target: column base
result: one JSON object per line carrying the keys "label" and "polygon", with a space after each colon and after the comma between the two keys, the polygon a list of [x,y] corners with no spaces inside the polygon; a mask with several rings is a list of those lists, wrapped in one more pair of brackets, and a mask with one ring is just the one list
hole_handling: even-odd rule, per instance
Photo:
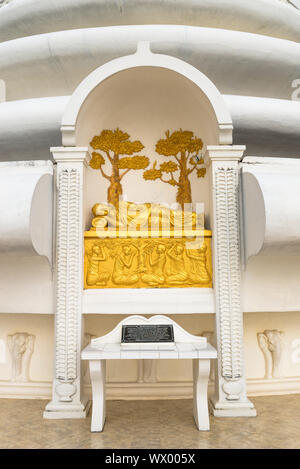
{"label": "column base", "polygon": [[209,401],[209,409],[212,415],[216,417],[256,417],[257,413],[255,408],[253,404],[248,400],[244,402],[238,402],[240,401],[234,402],[235,401],[227,402],[215,401],[212,397]]}
{"label": "column base", "polygon": [[43,414],[43,418],[48,419],[77,419],[86,418],[89,412],[91,405],[91,401],[85,399],[83,403],[77,404],[71,404],[59,403],[51,401],[47,405]]}

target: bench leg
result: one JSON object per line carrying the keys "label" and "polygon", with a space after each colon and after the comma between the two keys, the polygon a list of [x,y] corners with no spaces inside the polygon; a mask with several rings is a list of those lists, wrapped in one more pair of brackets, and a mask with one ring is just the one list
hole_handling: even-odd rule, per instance
{"label": "bench leg", "polygon": [[208,395],[207,397],[209,375],[210,371],[210,360],[205,360],[193,359],[193,390],[194,400],[193,404],[194,412],[194,417],[197,428],[201,431],[208,431],[210,427],[209,423],[208,402]]}
{"label": "bench leg", "polygon": [[105,421],[105,391],[106,369],[106,360],[90,360],[89,365],[92,388],[92,401],[93,399],[92,408],[91,432],[101,432],[103,429]]}

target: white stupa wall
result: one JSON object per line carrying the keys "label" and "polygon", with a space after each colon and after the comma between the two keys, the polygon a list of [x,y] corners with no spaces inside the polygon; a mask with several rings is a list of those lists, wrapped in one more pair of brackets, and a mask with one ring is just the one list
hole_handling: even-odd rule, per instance
{"label": "white stupa wall", "polygon": [[[300,339],[299,335],[300,325],[300,319],[299,314],[291,312],[279,313],[248,313],[244,317],[244,337],[248,396],[294,393],[300,393]],[[35,398],[50,399],[53,373],[54,315],[35,315],[21,314],[17,316],[10,314],[0,314],[0,397],[19,398]],[[114,360],[108,362],[107,371],[107,389],[108,399],[139,399],[147,397],[147,399],[188,397],[192,397],[192,371],[190,361],[159,360],[156,373],[157,379],[155,383],[138,384],[138,362],[134,360],[125,362]],[[7,344],[7,335],[25,331],[36,336],[35,346],[30,368],[30,381],[26,383],[11,383],[11,358]],[[265,370],[264,357],[257,341],[257,332],[261,332],[267,329],[275,329],[284,331],[284,347],[282,359],[283,375],[281,379],[264,379]],[[100,336],[110,331],[124,316],[102,316],[92,315],[85,318],[85,331],[96,336]],[[203,315],[195,321],[195,316],[172,316],[180,325],[190,332],[196,334],[214,329],[214,321],[212,315]],[[85,384],[88,394],[90,391],[88,377]],[[213,390],[212,384],[209,391]]]}
{"label": "white stupa wall", "polygon": [[[178,57],[196,67],[211,79],[223,95],[234,124],[234,144],[247,144],[246,156],[296,158],[300,156],[299,122],[300,104],[294,83],[300,76],[299,58],[300,18],[297,1],[261,0],[200,1],[185,0],[174,5],[173,0],[158,3],[155,7],[150,2],[124,1],[122,13],[117,9],[116,2],[107,1],[105,10],[101,10],[103,3],[96,0],[55,0],[51,2],[38,2],[34,0],[13,0],[0,7],[0,161],[48,160],[51,156],[49,147],[61,145],[60,121],[69,97],[83,78],[97,67],[114,58],[135,52],[138,40],[150,41],[152,51]],[[249,394],[300,392],[300,369],[297,352],[300,335],[299,257],[294,254],[279,257],[271,254],[250,258],[243,276],[243,300],[246,364]],[[46,257],[27,257],[19,253],[12,263],[10,256],[2,255],[0,261],[0,340],[6,356],[0,356],[0,395],[11,397],[50,397],[53,372],[54,312],[53,274]],[[162,113],[163,96],[155,103],[152,90],[139,110],[137,98],[132,108],[140,113],[138,120],[120,109],[120,96],[108,96],[114,113],[95,116],[95,128],[119,126],[144,142],[145,152],[154,161],[153,145],[168,126],[184,126],[208,137],[198,109],[194,105],[183,121],[174,108],[185,109],[186,101],[173,100],[172,121],[157,121],[154,111]],[[109,396],[137,397],[186,396],[190,392],[185,385],[191,381],[191,372],[184,362],[176,365],[167,361],[160,363],[157,372],[158,381],[170,384],[165,391],[154,386],[143,392],[135,383],[137,378],[137,363],[108,365],[108,380],[132,383],[130,387],[109,387]],[[26,332],[36,335],[35,351],[32,357],[30,374],[32,382],[13,386],[10,382],[11,361],[7,345],[7,334]],[[284,379],[264,381],[264,360],[255,335],[266,329],[284,330],[285,335]],[[141,176],[131,172],[124,178],[124,192],[130,200],[141,200],[141,192],[154,201],[174,202],[176,192],[161,183],[144,181]],[[84,331],[100,336],[112,329],[121,318],[117,316],[86,315]],[[98,185],[99,174],[89,168],[86,213],[88,221],[90,207],[95,201],[104,200],[107,187],[105,181]],[[188,315],[174,318],[190,332],[195,333],[213,329],[213,314],[196,316]],[[206,180],[192,179],[192,192],[209,208]],[[145,120],[141,119],[145,107],[150,111]],[[91,132],[84,137],[85,143],[93,136]],[[136,88],[137,96],[143,95],[143,89]],[[168,93],[177,95],[170,87]]]}

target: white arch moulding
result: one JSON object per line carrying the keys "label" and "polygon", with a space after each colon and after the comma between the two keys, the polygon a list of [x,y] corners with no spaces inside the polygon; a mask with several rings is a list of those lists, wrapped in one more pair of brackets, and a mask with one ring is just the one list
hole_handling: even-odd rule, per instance
{"label": "white arch moulding", "polygon": [[215,144],[224,145],[231,145],[233,127],[232,120],[222,95],[220,93],[214,84],[202,73],[197,69],[189,64],[177,58],[161,54],[155,54],[151,52],[149,42],[143,41],[138,42],[137,53],[115,59],[99,67],[84,79],[74,92],[69,101],[63,114],[61,128],[63,146],[71,147],[76,145],[76,126],[81,108],[90,94],[103,82],[110,77],[122,71],[137,67],[157,67],[167,69],[175,72],[193,82],[201,91],[206,96],[215,117],[219,135],[219,141]]}

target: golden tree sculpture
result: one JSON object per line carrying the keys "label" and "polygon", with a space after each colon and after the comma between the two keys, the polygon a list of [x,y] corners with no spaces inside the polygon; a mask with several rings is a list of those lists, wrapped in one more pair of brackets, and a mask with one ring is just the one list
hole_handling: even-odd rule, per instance
{"label": "golden tree sculpture", "polygon": [[[99,169],[103,177],[110,182],[107,193],[107,202],[117,207],[120,197],[123,192],[121,181],[130,170],[138,170],[147,168],[149,164],[149,158],[143,155],[134,155],[142,150],[145,146],[138,140],[134,141],[130,141],[130,135],[118,128],[114,130],[103,130],[100,135],[94,136],[90,143],[92,148],[101,152],[93,152],[90,166],[94,169]],[[108,161],[111,166],[111,174],[107,174],[103,167]],[[124,170],[122,173],[120,170]]]}
{"label": "golden tree sculpture", "polygon": [[[195,136],[193,132],[181,129],[172,133],[169,130],[165,132],[166,138],[158,140],[155,149],[158,154],[168,157],[174,157],[176,162],[171,160],[161,163],[159,168],[157,168],[157,161],[155,161],[152,168],[144,172],[143,176],[145,180],[155,180],[159,179],[163,182],[177,187],[176,201],[180,204],[182,209],[184,209],[184,204],[192,202],[191,184],[189,177],[196,170],[198,178],[205,176],[206,170],[203,166],[204,163],[203,158],[198,156],[199,151],[203,148],[203,141],[199,138]],[[173,173],[179,172],[177,178]]]}

